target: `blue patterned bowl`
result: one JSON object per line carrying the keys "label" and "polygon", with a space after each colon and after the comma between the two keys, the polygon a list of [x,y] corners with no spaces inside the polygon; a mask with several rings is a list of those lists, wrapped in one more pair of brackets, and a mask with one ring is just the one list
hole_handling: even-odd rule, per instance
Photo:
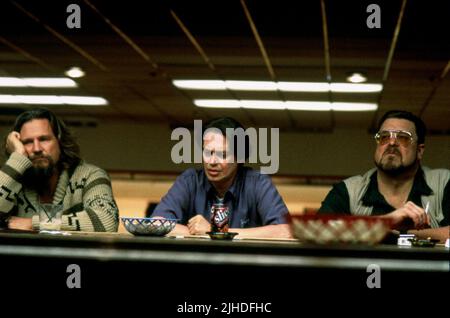
{"label": "blue patterned bowl", "polygon": [[175,226],[177,222],[177,219],[148,218],[126,217],[121,217],[122,221],[127,231],[134,235],[162,236],[163,236],[172,231]]}

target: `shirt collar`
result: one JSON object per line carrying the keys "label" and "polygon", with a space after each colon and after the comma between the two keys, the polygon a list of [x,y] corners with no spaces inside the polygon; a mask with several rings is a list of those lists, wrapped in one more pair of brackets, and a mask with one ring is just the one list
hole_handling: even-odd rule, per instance
{"label": "shirt collar", "polygon": [[[423,195],[427,196],[432,194],[433,192],[426,182],[424,176],[423,170],[419,167],[414,179],[412,188],[410,192],[408,197],[408,201],[412,201],[417,204],[421,206],[421,196]],[[379,204],[388,204],[385,200],[384,196],[379,192],[377,180],[377,170],[371,176],[369,185],[367,190],[362,199],[363,204],[366,206],[373,206]]]}
{"label": "shirt collar", "polygon": [[[238,168],[237,173],[234,180],[232,184],[225,194],[225,197],[230,194],[233,198],[237,198],[239,195],[239,190],[242,178],[243,170],[245,169],[242,169],[242,165],[239,165]],[[203,169],[203,172],[205,180],[205,188],[208,195],[215,195],[216,193],[214,186],[211,183],[208,179]]]}
{"label": "shirt collar", "polygon": [[433,194],[433,192],[426,182],[423,170],[422,170],[420,166],[415,177],[412,189],[410,193],[410,197],[415,196],[419,197],[424,196],[428,196]]}

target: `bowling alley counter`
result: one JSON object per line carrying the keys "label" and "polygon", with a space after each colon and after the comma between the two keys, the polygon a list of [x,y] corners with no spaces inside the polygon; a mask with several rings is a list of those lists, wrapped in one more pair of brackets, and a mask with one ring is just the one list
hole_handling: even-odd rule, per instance
{"label": "bowling alley counter", "polygon": [[[413,286],[431,287],[437,282],[448,282],[449,266],[449,249],[440,244],[433,247],[402,247],[395,245],[318,245],[301,243],[296,240],[266,239],[236,239],[232,241],[218,241],[205,237],[138,237],[127,234],[103,233],[65,232],[57,234],[41,234],[34,232],[10,231],[0,231],[0,266],[2,273],[10,273],[3,276],[2,286],[36,286],[43,285],[64,289],[71,274],[78,272],[82,288],[135,288],[141,286],[158,286],[158,292],[201,294],[205,292],[205,286],[212,285],[221,286],[221,293],[245,294],[280,293],[290,285],[311,289],[344,287],[355,289],[366,289],[378,282],[384,289],[407,288]],[[184,281],[186,288],[174,288]]]}

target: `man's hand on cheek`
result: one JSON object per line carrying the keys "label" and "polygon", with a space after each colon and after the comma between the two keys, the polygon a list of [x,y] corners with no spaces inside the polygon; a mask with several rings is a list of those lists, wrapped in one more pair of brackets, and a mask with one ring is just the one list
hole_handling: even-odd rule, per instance
{"label": "man's hand on cheek", "polygon": [[27,155],[23,144],[20,139],[20,135],[17,131],[12,131],[8,136],[6,142],[6,148],[9,153],[17,152],[26,156]]}

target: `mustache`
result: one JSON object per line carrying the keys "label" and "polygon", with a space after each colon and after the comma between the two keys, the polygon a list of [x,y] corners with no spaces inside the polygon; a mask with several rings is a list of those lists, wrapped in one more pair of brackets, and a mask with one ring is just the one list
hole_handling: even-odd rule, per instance
{"label": "mustache", "polygon": [[396,154],[401,155],[400,150],[399,152],[398,148],[394,147],[389,147],[383,154],[383,155],[390,154]]}
{"label": "mustache", "polygon": [[50,156],[44,155],[33,155],[35,156],[31,156],[28,158],[32,161],[38,159],[43,159],[52,160]]}
{"label": "mustache", "polygon": [[208,170],[220,171],[221,169],[218,168],[217,165],[213,165],[207,164],[206,167]]}

